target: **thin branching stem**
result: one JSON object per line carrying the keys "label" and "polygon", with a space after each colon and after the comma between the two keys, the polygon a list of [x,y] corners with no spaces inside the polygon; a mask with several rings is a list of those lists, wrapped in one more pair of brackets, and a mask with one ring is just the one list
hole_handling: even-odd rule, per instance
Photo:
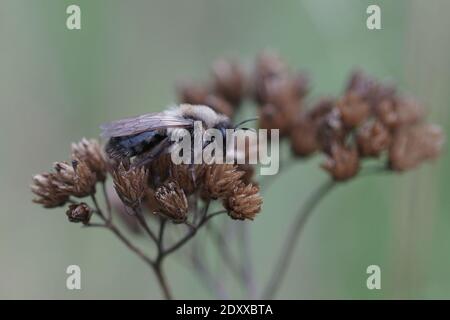
{"label": "thin branching stem", "polygon": [[113,223],[110,219],[106,218],[101,209],[94,194],[91,197],[95,207],[96,211],[95,211],[104,222],[104,224],[89,224],[85,226],[90,227],[101,227],[105,228],[109,230],[123,243],[133,252],[143,260],[155,273],[157,279],[162,291],[165,298],[168,299],[172,299],[172,295],[161,267],[161,264],[158,264],[150,258],[140,249],[133,244]]}
{"label": "thin branching stem", "polygon": [[175,251],[181,247],[189,241],[197,232],[204,224],[212,218],[216,216],[228,212],[225,210],[221,210],[205,216],[202,219],[199,223],[196,228],[191,230],[183,237],[180,240],[164,251],[164,256],[168,255]]}
{"label": "thin branching stem", "polygon": [[147,223],[140,209],[133,209],[134,215],[136,218],[141,227],[142,227],[150,238],[157,244],[158,244],[158,240],[156,236],[150,228]]}

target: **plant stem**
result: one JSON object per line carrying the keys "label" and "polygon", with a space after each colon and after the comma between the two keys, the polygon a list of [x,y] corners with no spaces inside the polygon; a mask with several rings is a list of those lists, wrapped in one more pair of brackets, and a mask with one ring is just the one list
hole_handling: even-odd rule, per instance
{"label": "plant stem", "polygon": [[170,300],[174,299],[173,298],[170,290],[168,286],[167,281],[164,275],[162,268],[161,263],[157,263],[159,264],[156,264],[154,269],[156,276],[164,295],[165,299]]}
{"label": "plant stem", "polygon": [[145,231],[150,238],[157,244],[158,244],[158,239],[148,225],[144,217],[139,209],[133,209],[134,215],[136,218],[138,222]]}
{"label": "plant stem", "polygon": [[293,254],[298,239],[313,210],[324,196],[336,185],[336,181],[330,180],[321,185],[305,203],[298,214],[286,239],[285,245],[283,246],[281,254],[277,264],[270,278],[262,297],[265,299],[272,299],[275,295],[281,283]]}
{"label": "plant stem", "polygon": [[170,254],[178,249],[186,243],[195,235],[199,228],[203,226],[206,222],[215,216],[228,212],[225,210],[221,210],[206,216],[202,219],[195,229],[193,229],[173,245],[163,252],[163,256]]}
{"label": "plant stem", "polygon": [[[95,211],[104,222],[104,224],[90,224],[86,226],[95,227],[101,227],[105,228],[109,230],[116,235],[119,240],[123,243],[133,252],[143,260],[154,272],[161,288],[164,296],[167,299],[172,299],[172,296],[166,280],[163,273],[162,268],[161,261],[156,262],[151,259],[140,249],[133,244],[113,223],[110,215],[107,219],[103,213],[94,194],[91,197],[95,207],[96,211]],[[164,228],[163,230],[163,224],[161,225],[162,229],[160,235],[161,239],[162,239]],[[136,214],[139,215],[138,211]],[[156,236],[155,239],[156,242]]]}

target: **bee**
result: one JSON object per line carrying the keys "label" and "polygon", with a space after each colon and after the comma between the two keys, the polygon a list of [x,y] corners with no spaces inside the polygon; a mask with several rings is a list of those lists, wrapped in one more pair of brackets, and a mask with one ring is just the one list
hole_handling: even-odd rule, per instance
{"label": "bee", "polygon": [[[102,137],[108,139],[105,149],[108,156],[113,159],[121,161],[125,159],[130,159],[136,156],[136,161],[133,161],[133,166],[139,166],[148,164],[161,155],[171,151],[181,134],[185,134],[187,129],[193,136],[194,132],[194,121],[200,121],[204,130],[214,128],[219,130],[225,140],[227,128],[236,130],[237,126],[233,126],[229,118],[225,115],[219,114],[209,107],[202,105],[196,105],[182,104],[158,113],[151,113],[107,123],[101,126],[102,133]],[[238,126],[244,123],[253,119],[241,122]]]}

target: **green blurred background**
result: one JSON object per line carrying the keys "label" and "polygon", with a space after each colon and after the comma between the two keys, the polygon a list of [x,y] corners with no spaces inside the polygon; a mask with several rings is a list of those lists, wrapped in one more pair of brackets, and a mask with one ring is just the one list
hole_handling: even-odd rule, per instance
{"label": "green blurred background", "polygon": [[[292,67],[309,71],[313,80],[312,97],[339,93],[350,70],[357,65],[378,77],[394,79],[401,89],[415,94],[427,105],[431,119],[449,131],[450,77],[450,1],[442,0],[363,1],[359,0],[260,1],[216,0],[158,1],[0,0],[0,108],[1,112],[0,207],[0,298],[161,298],[154,276],[144,264],[107,232],[86,229],[67,223],[63,209],[45,210],[31,203],[30,181],[33,174],[49,169],[52,161],[68,159],[70,142],[99,135],[98,125],[105,121],[161,109],[175,100],[173,85],[176,79],[185,78],[203,79],[207,77],[210,63],[222,55],[240,57],[249,67],[255,55],[264,48],[275,48]],[[320,204],[306,228],[278,297],[287,299],[312,298],[450,298],[450,167],[448,155],[445,151],[440,160],[403,175],[366,177],[339,187]],[[263,283],[276,259],[283,235],[301,202],[327,177],[317,166],[320,158],[305,162],[300,162],[280,176],[265,196],[264,211],[249,225],[258,286]],[[198,278],[175,257],[166,263],[166,272],[176,298],[211,298]],[[79,4],[82,12],[82,31],[70,31],[65,28],[66,8],[70,4]],[[82,272],[82,290],[68,291],[65,286],[66,267],[71,264],[80,265]],[[382,9],[382,30],[370,31],[366,28],[366,6],[377,3]],[[380,265],[382,273],[382,289],[371,291],[366,288],[366,267],[372,264]],[[209,248],[203,254],[219,269],[215,253]],[[236,299],[241,296],[236,284],[228,283]]]}

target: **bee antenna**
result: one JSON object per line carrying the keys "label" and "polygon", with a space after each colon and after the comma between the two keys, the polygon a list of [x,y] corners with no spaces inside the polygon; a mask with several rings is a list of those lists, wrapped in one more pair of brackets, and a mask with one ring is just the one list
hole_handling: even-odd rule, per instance
{"label": "bee antenna", "polygon": [[242,121],[236,125],[235,125],[234,129],[236,129],[240,127],[242,125],[249,122],[259,120],[259,118],[257,117],[253,118],[250,118]]}

